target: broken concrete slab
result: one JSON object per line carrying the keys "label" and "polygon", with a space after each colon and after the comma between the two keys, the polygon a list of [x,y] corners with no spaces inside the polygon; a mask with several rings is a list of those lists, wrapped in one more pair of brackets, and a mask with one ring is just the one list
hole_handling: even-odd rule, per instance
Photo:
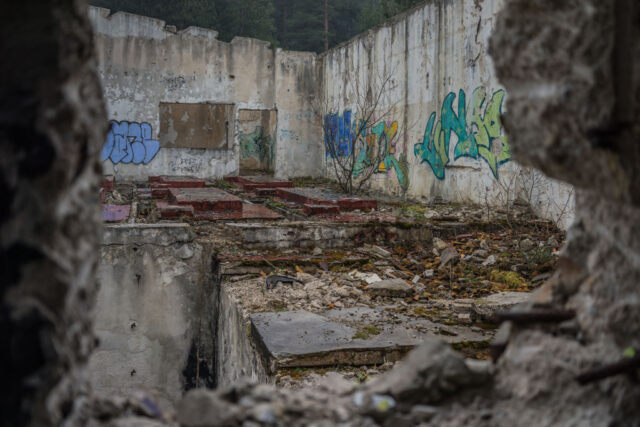
{"label": "broken concrete slab", "polygon": [[363,243],[376,241],[376,237],[382,235],[387,241],[408,241],[424,243],[430,243],[432,236],[431,230],[421,224],[414,227],[404,227],[396,226],[392,223],[377,223],[375,228],[368,223],[364,222],[343,223],[301,222],[296,221],[283,224],[245,223],[228,223],[227,227],[240,233],[244,245],[251,248],[288,248],[317,247],[328,248],[351,247]]}
{"label": "broken concrete slab", "polygon": [[206,184],[204,180],[193,177],[185,176],[153,176],[149,177],[149,181],[151,188],[204,188]]}
{"label": "broken concrete slab", "polygon": [[130,205],[102,205],[102,220],[105,222],[120,222],[126,220],[129,216],[131,208]]}
{"label": "broken concrete slab", "polygon": [[374,296],[397,297],[409,297],[414,293],[413,288],[401,279],[390,279],[375,282],[368,285],[366,291]]}
{"label": "broken concrete slab", "polygon": [[448,247],[440,253],[440,267],[443,268],[449,264],[454,265],[460,260],[460,255],[454,247]]}
{"label": "broken concrete slab", "polygon": [[292,181],[278,180],[270,176],[239,176],[237,177],[229,177],[225,178],[225,181],[233,183],[246,191],[267,190],[273,190],[279,188],[290,188],[294,187],[294,183]]}
{"label": "broken concrete slab", "polygon": [[487,320],[494,320],[496,313],[509,310],[516,305],[527,302],[531,297],[531,293],[525,292],[501,292],[486,297],[474,300],[472,310],[477,317]]}
{"label": "broken concrete slab", "polygon": [[193,241],[194,236],[189,224],[183,223],[155,224],[144,224],[137,223],[133,224],[120,224],[106,225],[103,230],[102,245],[143,245],[148,244],[164,246],[168,246],[177,243],[184,243]]}
{"label": "broken concrete slab", "polygon": [[288,188],[286,189],[278,189],[276,194],[283,199],[302,205],[307,204],[321,206],[319,205],[337,206],[341,211],[358,210],[377,210],[377,201],[373,199],[357,198],[342,195],[333,193],[327,190],[316,188]]}
{"label": "broken concrete slab", "polygon": [[171,203],[177,205],[188,205],[193,207],[196,212],[215,211],[213,212],[230,211],[241,212],[243,209],[243,201],[238,197],[230,194],[220,189],[208,187],[209,188],[170,188],[169,190]]}
{"label": "broken concrete slab", "polygon": [[329,310],[321,314],[316,314],[306,311],[294,311],[271,313],[255,313],[250,315],[252,338],[257,345],[264,362],[273,375],[280,368],[349,365],[354,366],[376,364],[398,360],[410,349],[421,343],[425,338],[436,336],[448,342],[484,342],[493,335],[485,331],[475,332],[466,327],[456,325],[447,327],[453,332],[444,336],[440,331],[442,325],[423,318],[418,319],[396,314],[392,317],[398,321],[390,321],[389,314],[384,307],[372,308],[359,307]]}
{"label": "broken concrete slab", "polygon": [[340,208],[335,205],[327,205],[307,204],[303,204],[303,212],[307,215],[312,216],[316,215],[335,214],[340,214]]}
{"label": "broken concrete slab", "polygon": [[258,204],[246,203],[242,203],[242,207],[241,211],[220,211],[194,212],[193,219],[202,220],[214,221],[225,220],[243,220],[266,219],[281,219],[282,216],[266,207]]}

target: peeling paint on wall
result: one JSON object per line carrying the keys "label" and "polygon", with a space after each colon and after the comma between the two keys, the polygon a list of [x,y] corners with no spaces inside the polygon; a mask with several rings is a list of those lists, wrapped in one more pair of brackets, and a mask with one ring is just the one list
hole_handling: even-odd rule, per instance
{"label": "peeling paint on wall", "polygon": [[101,153],[101,160],[105,161],[109,158],[114,164],[123,163],[125,164],[132,163],[137,165],[142,164],[148,164],[155,156],[159,150],[159,142],[152,139],[152,128],[150,124],[145,122],[141,123],[122,121],[123,122],[111,121],[111,127]]}
{"label": "peeling paint on wall", "polygon": [[451,133],[456,134],[457,142],[454,152],[454,161],[461,157],[482,158],[487,162],[495,178],[498,179],[499,166],[511,160],[509,145],[500,118],[505,91],[501,90],[495,91],[488,102],[485,88],[479,86],[473,92],[468,105],[466,105],[466,93],[461,89],[458,96],[457,114],[454,110],[453,103],[456,97],[455,93],[451,92],[446,96],[442,104],[440,121],[436,122],[436,112],[432,113],[427,124],[422,142],[414,146],[414,155],[430,165],[436,177],[442,180],[445,176],[445,166],[450,163],[449,152]]}

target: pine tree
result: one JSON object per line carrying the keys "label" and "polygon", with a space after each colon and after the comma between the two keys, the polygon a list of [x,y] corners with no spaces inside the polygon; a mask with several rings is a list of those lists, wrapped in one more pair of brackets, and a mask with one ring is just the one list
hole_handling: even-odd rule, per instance
{"label": "pine tree", "polygon": [[275,42],[274,6],[272,0],[218,0],[218,13],[220,25],[219,29],[222,40],[230,41],[234,37],[250,37]]}
{"label": "pine tree", "polygon": [[216,2],[213,0],[157,0],[151,1],[129,0],[92,0],[92,5],[111,9],[112,13],[119,11],[123,11],[164,20],[169,25],[174,25],[180,29],[190,26],[197,26],[205,28],[217,29],[218,23],[216,8]]}

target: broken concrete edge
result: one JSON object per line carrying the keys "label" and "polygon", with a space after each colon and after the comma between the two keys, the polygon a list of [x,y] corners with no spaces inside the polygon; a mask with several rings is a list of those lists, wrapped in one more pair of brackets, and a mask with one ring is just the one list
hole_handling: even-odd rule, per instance
{"label": "broken concrete edge", "polygon": [[103,229],[103,236],[101,244],[106,245],[142,245],[149,244],[163,246],[168,246],[177,243],[186,243],[194,240],[194,235],[190,225],[185,223],[157,224],[141,224],[123,224],[105,225]]}
{"label": "broken concrete edge", "polygon": [[275,375],[280,369],[291,368],[316,368],[342,365],[351,366],[381,365],[387,362],[395,362],[401,359],[416,346],[410,345],[398,345],[391,347],[384,347],[340,348],[327,351],[296,355],[288,354],[272,355],[252,319],[250,319],[250,337],[255,344],[256,349],[267,372],[271,375]]}

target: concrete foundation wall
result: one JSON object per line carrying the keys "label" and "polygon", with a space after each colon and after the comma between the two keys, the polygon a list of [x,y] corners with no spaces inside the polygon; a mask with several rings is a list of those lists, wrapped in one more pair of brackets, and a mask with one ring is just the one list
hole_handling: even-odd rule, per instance
{"label": "concrete foundation wall", "polygon": [[[213,385],[215,359],[212,327],[213,281],[208,270],[210,251],[194,241],[188,225],[182,224],[152,225],[138,224],[105,226],[98,276],[100,287],[96,302],[95,331],[99,339],[98,347],[91,356],[89,367],[94,393],[108,396],[130,396],[139,389],[165,408],[170,407],[180,399],[185,389],[193,387],[195,380],[201,385]],[[197,354],[200,359],[200,367],[196,367]]]}
{"label": "concrete foundation wall", "polygon": [[[238,174],[239,165],[239,142],[236,130],[238,109],[278,110],[278,115],[285,118],[278,125],[275,166],[277,176],[299,176],[322,175],[322,168],[311,163],[302,167],[296,164],[301,158],[298,152],[309,152],[309,145],[320,142],[310,137],[318,134],[313,122],[305,115],[308,111],[305,102],[315,90],[315,53],[292,53],[271,49],[268,42],[245,38],[236,38],[230,43],[218,41],[216,31],[191,27],[178,31],[161,20],[120,12],[111,15],[108,9],[90,7],[90,16],[94,27],[99,69],[110,118],[115,123],[103,150],[105,172],[122,178],[143,179],[153,175],[190,175],[209,178]],[[223,148],[202,148],[202,141],[196,147],[164,148],[159,141],[174,138],[160,138],[160,103],[195,103],[232,104],[234,121],[228,124],[233,131],[233,144]],[[301,147],[290,147],[292,141],[299,143]],[[315,152],[323,150],[319,144]],[[276,95],[277,87],[281,93]]]}
{"label": "concrete foundation wall", "polygon": [[[437,197],[454,202],[471,202],[499,206],[520,193],[522,184],[520,167],[511,160],[509,141],[499,120],[508,95],[498,83],[488,51],[488,40],[493,31],[496,15],[503,6],[503,0],[434,0],[361,35],[321,56],[323,100],[326,127],[342,138],[355,127],[363,104],[383,90],[370,127],[360,146],[367,144],[385,152],[379,165],[363,166],[376,168],[371,181],[371,188],[388,193],[430,199]],[[572,209],[563,215],[557,206],[573,206],[571,188],[543,177],[538,180],[533,203],[539,213],[566,226],[572,219]],[[333,175],[330,162],[325,170],[328,176]]]}
{"label": "concrete foundation wall", "polygon": [[273,379],[269,377],[263,362],[253,344],[250,335],[250,321],[247,314],[243,313],[234,297],[226,290],[223,283],[220,291],[217,346],[218,356],[217,376],[219,388],[231,385],[242,379],[249,379],[253,381],[263,383],[272,382]]}

